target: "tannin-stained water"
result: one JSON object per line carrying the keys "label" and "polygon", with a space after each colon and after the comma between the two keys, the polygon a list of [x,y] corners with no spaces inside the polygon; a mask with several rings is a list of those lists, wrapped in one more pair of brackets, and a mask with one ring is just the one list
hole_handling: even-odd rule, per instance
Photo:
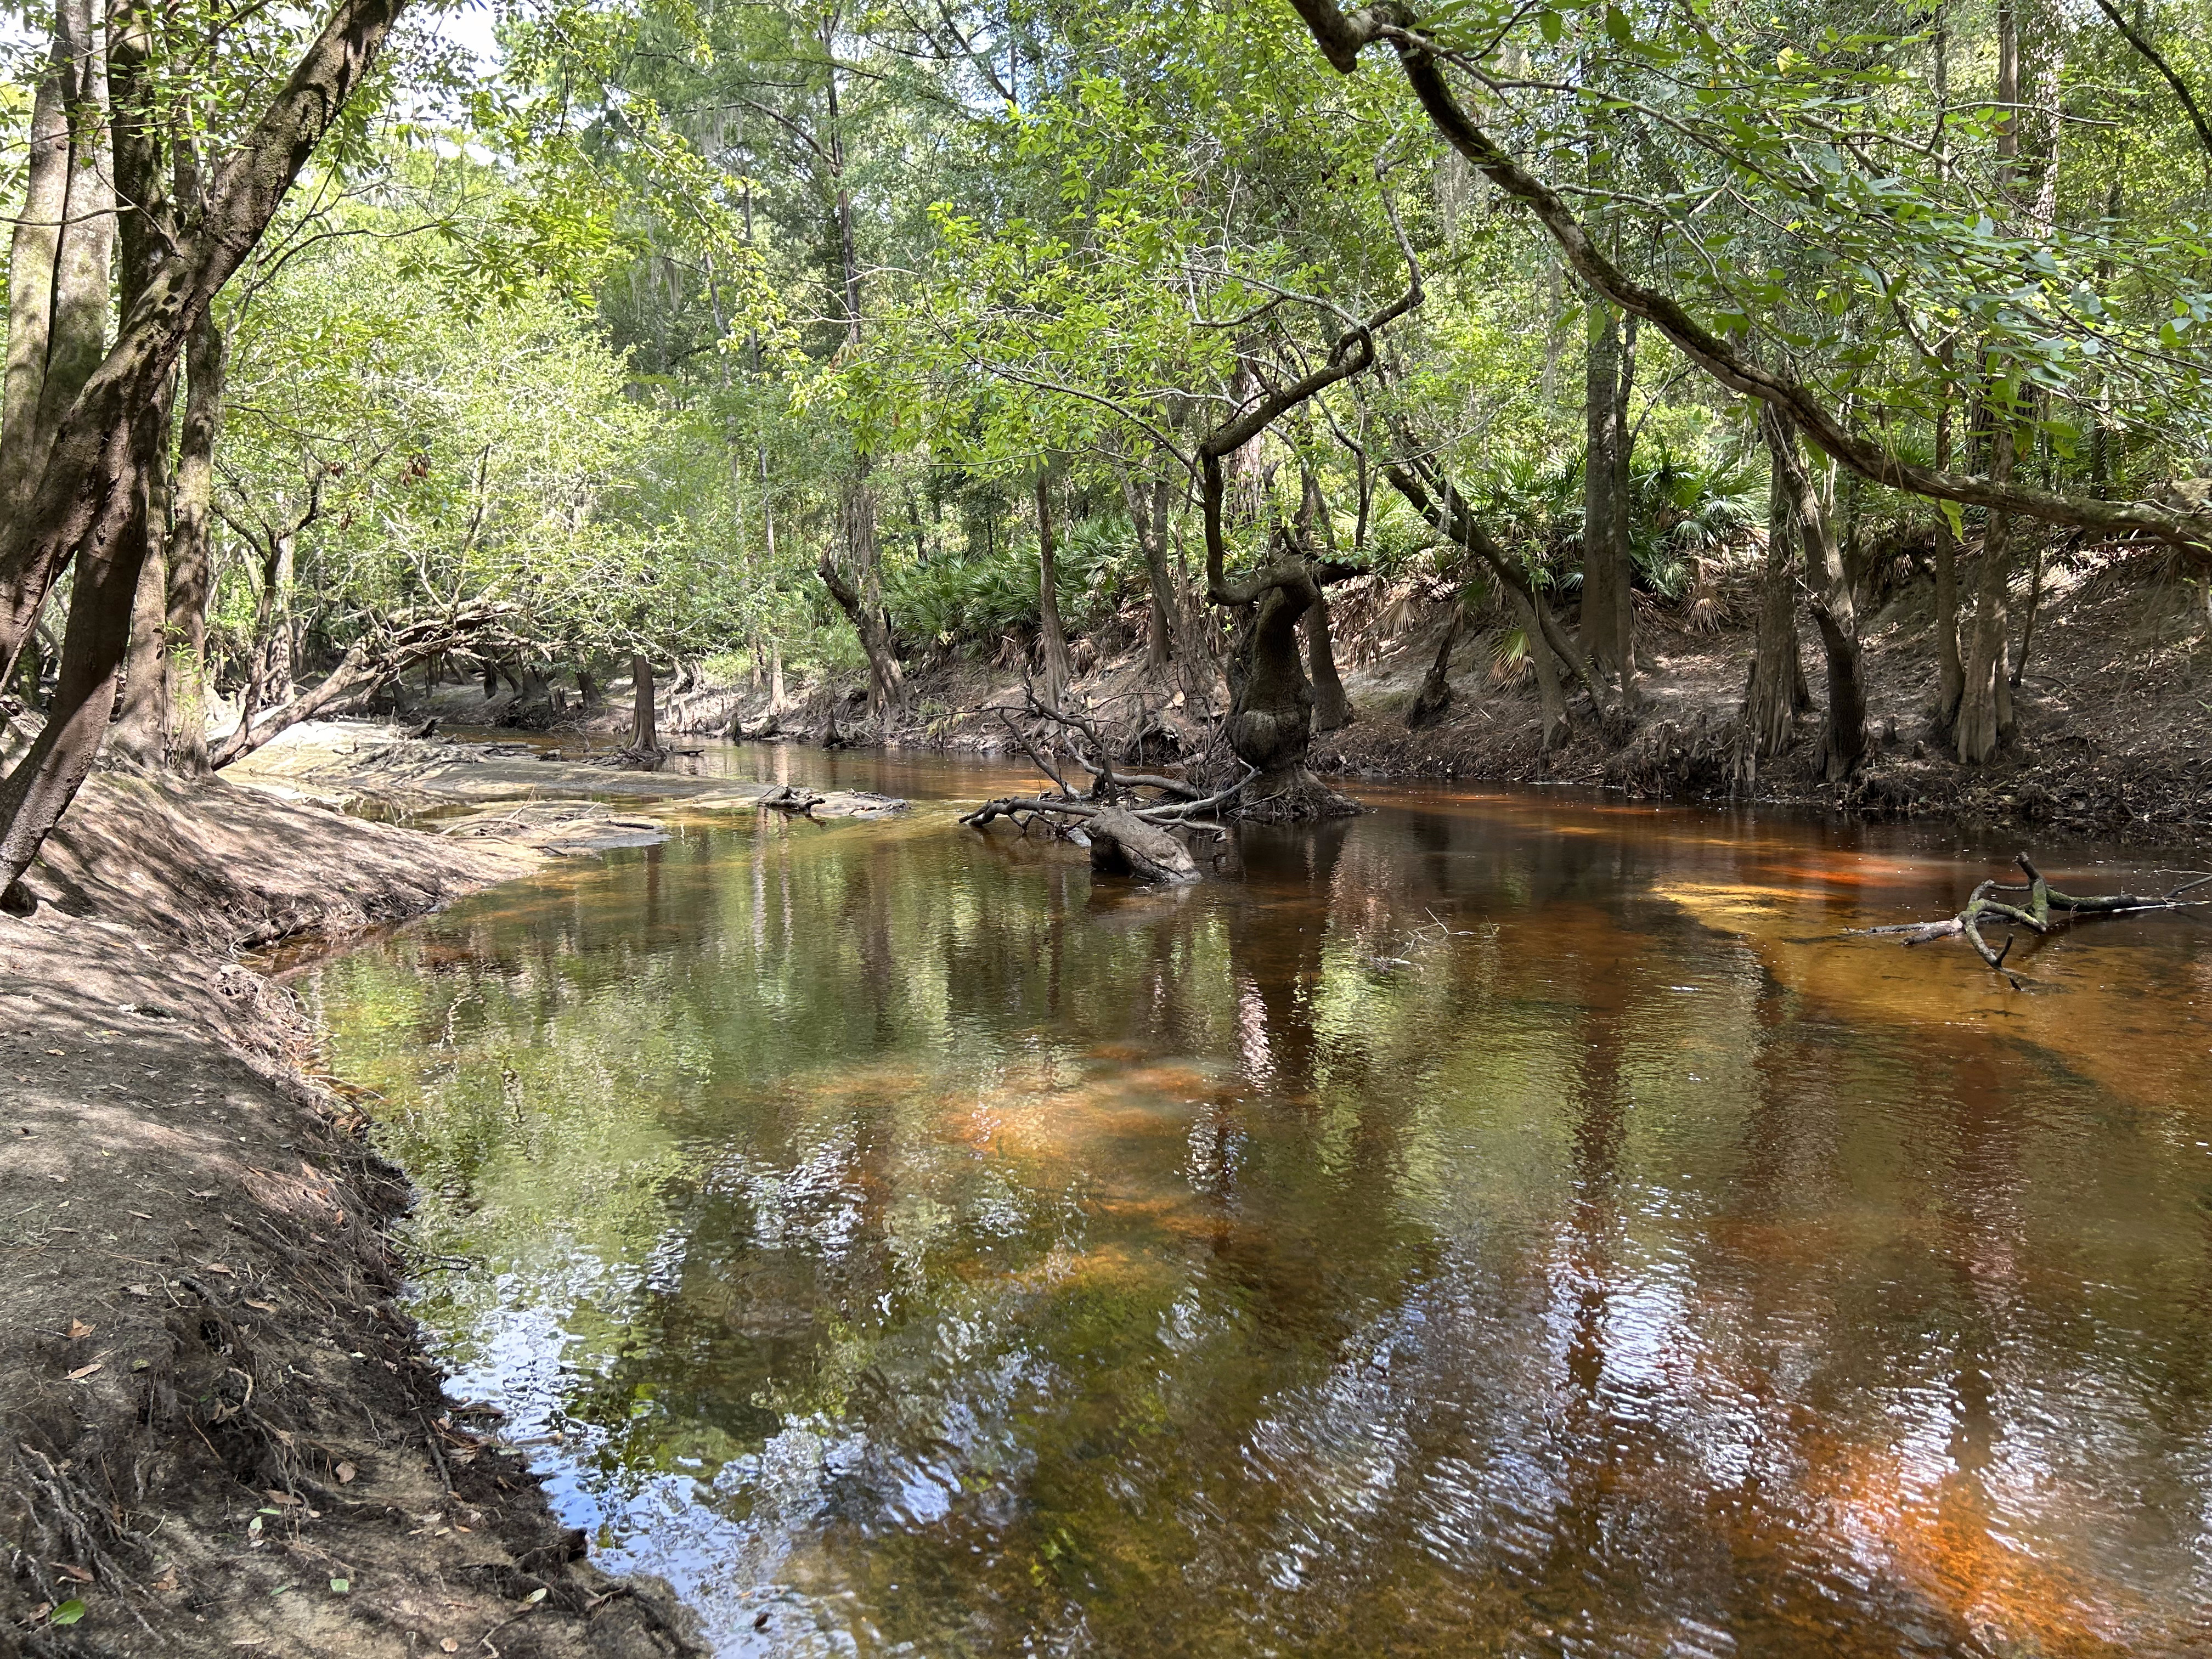
{"label": "tannin-stained water", "polygon": [[[421,1187],[416,1308],[471,1396],[506,1408],[604,1565],[665,1574],[728,1655],[2162,1654],[2212,1648],[2212,934],[2200,912],[2095,922],[2021,957],[2033,988],[2010,992],[1954,941],[1911,951],[1838,930],[1947,914],[2012,850],[1946,836],[1512,792],[1380,792],[1358,820],[1242,836],[1240,871],[1176,894],[1093,878],[1078,851],[960,830],[951,800],[1005,787],[1004,774],[847,756],[837,782],[939,797],[890,825],[702,817],[673,840],[514,883],[307,974],[337,1074],[379,1091],[381,1142]],[[2148,862],[2054,851],[2047,874],[2079,890],[2170,886]],[[810,780],[823,757],[745,752],[718,763]]]}

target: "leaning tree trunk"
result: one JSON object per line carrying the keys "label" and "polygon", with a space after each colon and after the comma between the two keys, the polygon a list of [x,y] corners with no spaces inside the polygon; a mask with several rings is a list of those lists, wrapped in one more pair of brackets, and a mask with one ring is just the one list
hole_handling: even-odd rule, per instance
{"label": "leaning tree trunk", "polygon": [[[51,59],[60,130],[48,133],[60,146],[43,158],[55,171],[40,173],[35,152],[29,186],[40,209],[52,209],[51,238],[21,220],[10,252],[26,263],[10,272],[11,307],[22,289],[26,307],[21,326],[11,311],[7,408],[0,448],[12,489],[0,526],[10,542],[37,518],[37,498],[64,416],[100,362],[106,342],[115,216],[104,21],[88,0],[59,0]],[[6,610],[0,617],[0,677],[5,676],[60,572],[55,568],[1,584]],[[109,437],[127,442],[127,423]],[[27,289],[41,286],[44,297],[31,301]]]}
{"label": "leaning tree trunk", "polygon": [[1048,473],[1041,468],[1034,483],[1039,544],[1039,612],[1046,684],[1046,703],[1052,710],[1059,710],[1072,678],[1068,647],[1059,611],[1057,590],[1056,552],[1050,512]]}
{"label": "leaning tree trunk", "polygon": [[1866,707],[1854,591],[1842,555],[1798,444],[1796,424],[1777,404],[1766,404],[1762,410],[1762,425],[1774,465],[1783,475],[1808,561],[1821,577],[1821,592],[1811,608],[1823,644],[1829,683],[1828,718],[1824,751],[1824,773],[1829,781],[1841,781],[1855,770],[1866,752]]}
{"label": "leaning tree trunk", "polygon": [[1773,469],[1770,489],[1767,544],[1762,577],[1753,659],[1743,714],[1746,740],[1741,769],[1744,782],[1756,777],[1758,763],[1786,750],[1794,735],[1798,688],[1803,677],[1796,617],[1796,511],[1789,492],[1783,466]]}
{"label": "leaning tree trunk", "polygon": [[[170,226],[158,275],[60,421],[30,509],[0,527],[0,679],[3,679],[53,583],[73,558],[77,563],[60,686],[46,726],[0,786],[0,893],[15,886],[88,775],[112,707],[143,550],[120,538],[138,486],[135,459],[152,440],[143,434],[188,336],[224,283],[258,241],[305,162],[368,71],[405,0],[341,0],[219,173],[207,205],[187,227]],[[43,396],[53,390],[52,363]]]}
{"label": "leaning tree trunk", "polygon": [[653,667],[648,658],[642,653],[632,653],[633,702],[633,721],[629,749],[638,755],[652,755],[659,753],[656,724],[656,695]]}
{"label": "leaning tree trunk", "polygon": [[1308,668],[1314,696],[1314,731],[1324,733],[1341,729],[1357,718],[1335,663],[1327,592],[1319,590],[1304,618]]}

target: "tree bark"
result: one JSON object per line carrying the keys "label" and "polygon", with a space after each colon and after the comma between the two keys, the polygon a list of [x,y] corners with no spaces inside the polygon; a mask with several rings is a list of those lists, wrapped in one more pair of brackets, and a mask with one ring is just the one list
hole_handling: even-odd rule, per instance
{"label": "tree bark", "polygon": [[[149,447],[134,458],[137,488],[124,535],[135,544],[141,571],[134,599],[122,693],[108,742],[111,753],[121,763],[146,771],[166,769],[169,727],[167,544],[170,505],[169,431],[176,377],[173,369],[164,378],[156,416],[145,428]],[[150,288],[175,233],[167,190],[168,171],[161,119],[149,76],[149,58],[154,45],[152,21],[143,7],[125,0],[109,13],[107,51],[115,192],[119,204],[117,233],[119,302],[126,315]]]}
{"label": "tree bark", "polygon": [[1802,667],[1796,617],[1796,514],[1783,466],[1775,466],[1771,479],[1766,551],[1760,589],[1760,610],[1755,631],[1754,654],[1743,715],[1747,743],[1744,781],[1756,777],[1758,762],[1783,753],[1792,741]]}
{"label": "tree bark", "polygon": [[11,238],[9,273],[9,317],[3,386],[0,386],[0,521],[13,521],[26,510],[45,462],[49,428],[41,428],[38,414],[47,368],[55,279],[70,175],[70,126],[64,100],[66,70],[62,40],[58,33],[52,51],[52,62],[35,88],[27,154],[26,196]]}
{"label": "tree bark", "polygon": [[1188,848],[1167,830],[1143,821],[1127,810],[1107,806],[1090,817],[1082,825],[1091,842],[1091,857],[1093,868],[1105,873],[1132,874],[1143,880],[1180,885],[1198,882],[1200,874]]}
{"label": "tree bark", "polygon": [[167,617],[170,769],[182,776],[198,779],[209,774],[207,617],[213,586],[212,544],[213,458],[221,422],[227,375],[228,346],[223,331],[210,313],[203,316],[186,344],[186,404],[179,441],[167,546]]}
{"label": "tree bark", "polygon": [[1300,658],[1297,623],[1320,595],[1310,569],[1299,560],[1272,570],[1238,652],[1231,707],[1224,729],[1233,754],[1261,774],[1244,792],[1246,806],[1296,796],[1310,781],[1304,765],[1312,735],[1314,697]]}
{"label": "tree bark", "polygon": [[139,495],[125,534],[143,542],[139,577],[132,608],[122,692],[108,740],[109,751],[120,763],[145,771],[167,769],[171,720],[166,532],[169,509],[167,466],[168,410],[165,400],[156,417],[147,423],[153,452],[139,458]]}
{"label": "tree bark", "polygon": [[1830,781],[1842,781],[1856,769],[1866,750],[1866,708],[1855,596],[1842,555],[1798,444],[1795,424],[1780,407],[1769,404],[1762,408],[1762,429],[1795,514],[1808,568],[1820,573],[1822,589],[1810,608],[1823,645],[1828,675],[1828,716],[1823,771]]}
{"label": "tree bark", "polygon": [[[2010,545],[2011,514],[1992,510],[1985,526],[1962,693],[1955,728],[1958,759],[1964,764],[1984,764],[1992,758],[2013,726],[2009,681],[2005,671],[2008,652],[2008,586],[2011,570]],[[2014,459],[2014,439],[2009,422],[1999,416],[1992,434],[1991,475],[2008,477]]]}
{"label": "tree bark", "polygon": [[1314,697],[1314,729],[1318,732],[1334,732],[1351,724],[1357,717],[1334,661],[1329,610],[1325,591],[1319,590],[1304,618],[1308,669]]}
{"label": "tree bark", "polygon": [[56,254],[46,372],[40,391],[39,427],[51,442],[63,416],[100,364],[106,345],[116,205],[111,147],[107,51],[101,24],[89,0],[61,0],[57,8],[57,45],[69,58],[64,72],[64,104],[71,137],[66,198]]}
{"label": "tree bark", "polygon": [[817,574],[831,596],[855,628],[870,669],[872,688],[890,687],[885,707],[903,707],[902,677],[897,659],[892,650],[880,606],[870,606],[838,570],[826,554],[817,566]]}
{"label": "tree bark", "polygon": [[1048,472],[1041,467],[1035,479],[1034,493],[1037,520],[1039,556],[1039,609],[1046,685],[1045,702],[1054,711],[1059,710],[1071,679],[1068,647],[1058,606],[1056,556],[1048,495]]}
{"label": "tree bark", "polygon": [[1586,422],[1582,629],[1584,648],[1595,665],[1616,678],[1625,701],[1633,694],[1634,641],[1629,498],[1630,437],[1626,413],[1633,372],[1632,331],[1624,339],[1620,312],[1603,298],[1593,295],[1589,305],[1585,409]]}
{"label": "tree bark", "polygon": [[656,696],[653,666],[647,656],[635,652],[632,654],[633,702],[633,722],[629,749],[641,756],[659,753],[656,724]]}
{"label": "tree bark", "polygon": [[143,431],[186,339],[223,283],[258,240],[301,167],[368,70],[406,0],[342,0],[216,177],[205,212],[164,258],[159,272],[122,325],[115,343],[63,416],[30,511],[0,527],[0,679],[3,679],[56,577],[72,556],[78,561],[60,690],[46,727],[0,786],[0,890],[21,877],[88,775],[112,705],[143,550],[119,538],[137,488],[136,458],[146,453]]}
{"label": "tree bark", "polygon": [[[1929,721],[1938,736],[1951,737],[1965,688],[1965,667],[1960,655],[1956,562],[1959,544],[1948,517],[1939,514],[1933,554],[1934,578],[1934,623],[1938,677]],[[1948,396],[1945,395],[1936,422],[1936,464],[1939,470],[1948,465],[1951,439],[1951,411]]]}
{"label": "tree bark", "polygon": [[1173,659],[1177,635],[1184,624],[1167,553],[1168,506],[1171,486],[1166,479],[1142,481],[1125,468],[1121,474],[1121,487],[1146,570],[1152,607],[1147,632],[1147,665],[1157,671],[1167,667]]}
{"label": "tree bark", "polygon": [[1449,678],[1449,661],[1465,628],[1466,614],[1463,602],[1454,603],[1449,624],[1428,670],[1407,713],[1406,722],[1408,730],[1419,730],[1440,721],[1454,697]]}

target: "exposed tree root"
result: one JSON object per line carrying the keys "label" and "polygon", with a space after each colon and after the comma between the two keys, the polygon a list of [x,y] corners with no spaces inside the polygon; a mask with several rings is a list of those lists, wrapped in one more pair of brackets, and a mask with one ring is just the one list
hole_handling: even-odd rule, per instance
{"label": "exposed tree root", "polygon": [[[1975,886],[1965,908],[1954,916],[1930,922],[1895,925],[1850,932],[1867,935],[1894,937],[1908,946],[1962,935],[1984,963],[2017,990],[2024,986],[2023,977],[2004,965],[2017,937],[2010,929],[2017,925],[2039,938],[2080,916],[2110,915],[2193,908],[2212,901],[2185,899],[2181,896],[2212,882],[2212,874],[2201,875],[2161,895],[2073,896],[2052,889],[2024,852],[2014,860],[2029,879],[2025,887],[1986,880]],[[1993,919],[2008,925],[2003,945],[1992,947],[1983,929]],[[2026,895],[2025,905],[1995,897],[1996,893]]]}

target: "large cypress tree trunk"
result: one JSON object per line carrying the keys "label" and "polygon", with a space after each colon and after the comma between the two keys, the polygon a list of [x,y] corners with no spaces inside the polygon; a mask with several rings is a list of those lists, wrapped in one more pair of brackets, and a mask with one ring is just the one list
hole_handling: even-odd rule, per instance
{"label": "large cypress tree trunk", "polygon": [[167,617],[170,769],[186,777],[203,777],[208,775],[208,672],[205,625],[213,583],[211,542],[214,453],[220,426],[227,374],[228,342],[210,314],[195,327],[186,343],[186,396],[175,470],[167,562]]}
{"label": "large cypress tree trunk", "polygon": [[1244,810],[1260,816],[1304,817],[1313,815],[1315,793],[1326,793],[1305,769],[1313,728],[1314,696],[1301,659],[1297,623],[1318,596],[1318,589],[1301,561],[1297,569],[1282,574],[1261,592],[1236,658],[1232,705],[1224,730],[1234,755],[1259,772],[1241,799]]}
{"label": "large cypress tree trunk", "polygon": [[1039,545],[1039,607],[1048,707],[1058,712],[1071,679],[1069,651],[1058,607],[1056,557],[1048,495],[1048,473],[1041,468],[1034,482]]}

